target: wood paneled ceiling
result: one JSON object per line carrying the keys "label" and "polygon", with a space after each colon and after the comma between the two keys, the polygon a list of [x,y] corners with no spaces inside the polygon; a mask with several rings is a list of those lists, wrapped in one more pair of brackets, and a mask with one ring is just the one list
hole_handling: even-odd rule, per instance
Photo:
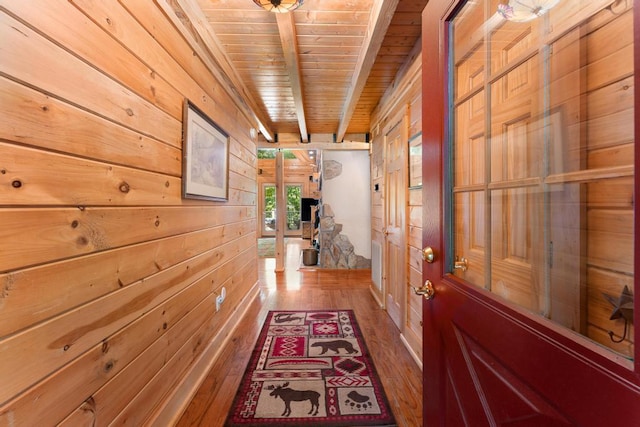
{"label": "wood paneled ceiling", "polygon": [[370,131],[370,115],[387,89],[393,84],[395,76],[407,60],[420,52],[421,13],[428,0],[307,0],[295,11],[281,14],[268,12],[260,8],[251,0],[195,0],[199,7],[198,16],[211,34],[209,42],[218,62],[227,64],[226,72],[238,87],[234,89],[253,112],[259,130],[267,141],[282,140],[282,135],[299,137],[301,142],[314,142],[321,134],[325,139],[329,134],[335,142],[348,141],[351,135],[364,135]]}

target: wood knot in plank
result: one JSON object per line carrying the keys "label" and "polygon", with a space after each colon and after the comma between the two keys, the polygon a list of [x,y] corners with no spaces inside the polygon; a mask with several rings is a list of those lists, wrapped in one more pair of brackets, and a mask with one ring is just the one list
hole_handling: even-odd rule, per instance
{"label": "wood knot in plank", "polygon": [[115,364],[113,360],[110,360],[106,362],[103,368],[104,372],[107,373],[108,373],[114,368]]}
{"label": "wood knot in plank", "polygon": [[6,280],[0,289],[0,299],[9,297],[9,294],[13,287],[13,284],[15,280],[14,276],[10,274],[11,275],[7,276]]}
{"label": "wood knot in plank", "polygon": [[91,413],[95,419],[96,409],[96,405],[95,401],[93,397],[89,397],[85,402],[83,402],[79,409],[84,412],[87,413]]}
{"label": "wood knot in plank", "polygon": [[122,182],[119,187],[119,190],[124,193],[128,193],[130,191],[130,187],[128,183],[126,182]]}

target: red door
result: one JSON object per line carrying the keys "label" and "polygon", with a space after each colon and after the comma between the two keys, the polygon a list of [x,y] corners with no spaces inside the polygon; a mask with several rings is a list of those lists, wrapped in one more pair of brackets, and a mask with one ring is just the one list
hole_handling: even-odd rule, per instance
{"label": "red door", "polygon": [[634,272],[640,261],[635,195],[640,180],[634,176],[640,150],[636,150],[640,121],[635,108],[640,92],[633,91],[637,78],[640,12],[638,0],[431,0],[423,12],[423,244],[433,250],[433,259],[423,265],[423,280],[432,284],[436,294],[423,302],[424,342],[424,425],[602,426],[607,425],[640,425],[640,371],[633,311],[639,287]]}

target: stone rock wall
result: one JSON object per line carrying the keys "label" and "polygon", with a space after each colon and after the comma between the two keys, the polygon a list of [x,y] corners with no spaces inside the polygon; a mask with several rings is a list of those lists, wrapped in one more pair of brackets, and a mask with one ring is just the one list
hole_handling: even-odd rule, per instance
{"label": "stone rock wall", "polygon": [[320,246],[319,261],[320,267],[324,268],[343,269],[366,269],[371,268],[371,260],[359,255],[355,254],[353,245],[349,240],[348,236],[342,234],[342,225],[335,222],[335,216],[331,207],[327,204],[322,204],[321,211],[319,229],[319,248]]}

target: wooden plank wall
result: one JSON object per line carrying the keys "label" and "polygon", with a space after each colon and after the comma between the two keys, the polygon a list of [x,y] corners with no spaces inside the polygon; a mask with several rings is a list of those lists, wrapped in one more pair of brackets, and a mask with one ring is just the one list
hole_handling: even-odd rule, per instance
{"label": "wooden plank wall", "polygon": [[[585,136],[586,169],[594,173],[609,172],[610,179],[593,180],[585,185],[586,214],[582,221],[587,224],[586,252],[586,302],[587,324],[586,335],[599,343],[616,351],[629,358],[633,358],[635,341],[635,327],[630,323],[628,335],[623,341],[624,319],[611,320],[611,314],[616,308],[603,297],[604,293],[618,299],[627,285],[630,290],[634,287],[634,253],[639,249],[634,247],[634,183],[633,172],[620,173],[619,171],[633,171],[635,148],[633,119],[634,115],[633,39],[634,12],[630,3],[625,10],[615,10],[605,9],[591,18],[586,26],[588,33],[582,42],[587,44],[589,52],[584,70],[586,77],[586,95],[582,100],[586,105],[582,124],[586,123]],[[613,340],[609,335],[609,330],[615,333]]]}
{"label": "wooden plank wall", "polygon": [[[0,285],[0,425],[105,425],[113,422],[139,425],[160,414],[160,424],[169,424],[208,365],[201,355],[213,356],[241,313],[243,304],[254,295],[257,279],[256,246],[256,145],[249,123],[164,12],[165,1],[1,0],[0,5]],[[182,154],[181,143],[183,99],[190,99],[230,134],[229,202],[186,200],[181,197]],[[218,313],[215,299],[224,285],[228,294]]]}
{"label": "wooden plank wall", "polygon": [[[419,136],[422,130],[421,65],[421,54],[417,52],[401,73],[392,91],[386,94],[372,116],[371,168],[372,206],[372,240],[380,243],[384,248],[384,173],[385,169],[384,148],[384,136],[382,131],[390,121],[409,106],[409,140]],[[421,299],[413,294],[410,287],[421,287],[422,277],[422,188],[407,188],[407,236],[406,271],[407,283],[405,287],[407,305],[404,309],[401,332],[403,340],[421,366],[422,357],[422,312]],[[372,293],[382,305],[386,298],[372,286]],[[378,191],[374,189],[378,184]]]}

